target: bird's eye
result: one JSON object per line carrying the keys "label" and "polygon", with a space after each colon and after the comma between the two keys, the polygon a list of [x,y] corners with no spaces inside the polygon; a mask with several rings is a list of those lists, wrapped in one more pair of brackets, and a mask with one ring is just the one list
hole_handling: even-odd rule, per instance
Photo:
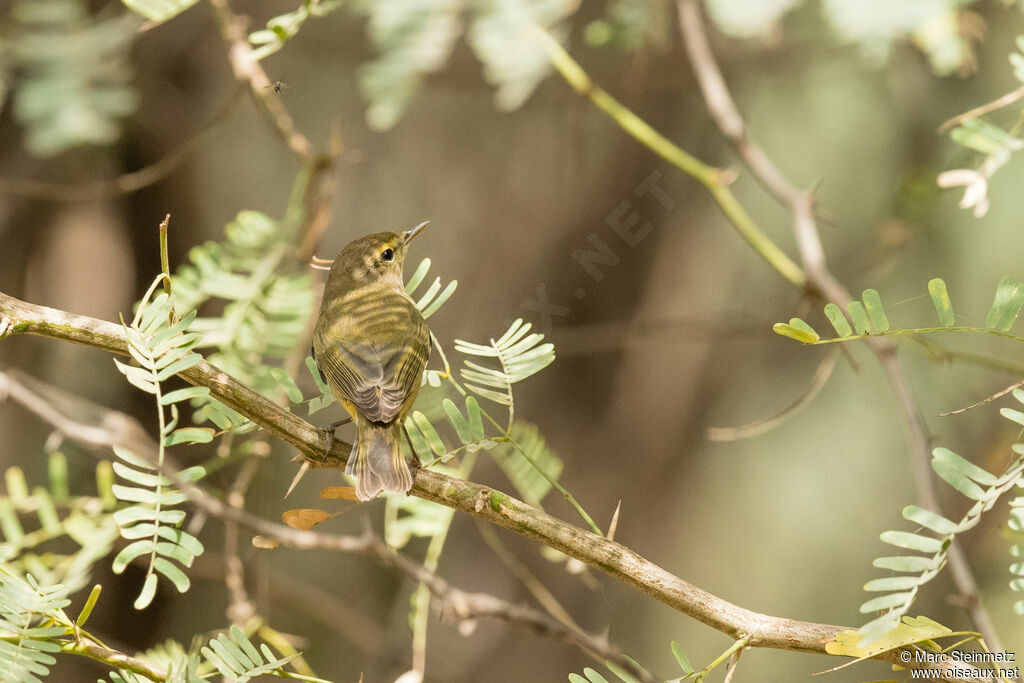
{"label": "bird's eye", "polygon": [[381,255],[382,259],[386,261],[392,261],[394,257],[394,250],[390,248],[383,250]]}

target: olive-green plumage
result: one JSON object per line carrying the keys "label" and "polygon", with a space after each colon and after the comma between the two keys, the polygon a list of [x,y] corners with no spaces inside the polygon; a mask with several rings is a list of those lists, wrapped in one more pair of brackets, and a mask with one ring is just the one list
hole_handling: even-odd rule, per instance
{"label": "olive-green plumage", "polygon": [[348,244],[335,259],[326,282],[320,311],[313,335],[314,359],[335,396],[355,421],[358,434],[345,471],[357,478],[356,494],[362,500],[372,499],[383,490],[405,493],[412,487],[412,476],[400,448],[404,421],[416,398],[430,348],[429,328],[413,301],[404,290],[402,270],[409,242],[426,223],[404,233],[384,232],[367,235]]}

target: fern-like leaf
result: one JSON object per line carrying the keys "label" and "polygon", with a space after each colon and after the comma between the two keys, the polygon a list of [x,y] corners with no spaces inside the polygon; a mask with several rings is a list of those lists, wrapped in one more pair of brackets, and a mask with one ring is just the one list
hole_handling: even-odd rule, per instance
{"label": "fern-like leaf", "polygon": [[121,0],[126,6],[150,20],[157,22],[165,22],[173,18],[195,4],[199,0]]}
{"label": "fern-like leaf", "polygon": [[[293,396],[297,389],[293,380],[269,361],[286,357],[299,343],[313,307],[312,289],[308,275],[286,272],[288,226],[256,211],[241,211],[225,229],[226,239],[222,242],[209,242],[190,250],[189,264],[179,269],[172,279],[178,306],[186,310],[196,309],[207,301],[220,300],[226,303],[217,317],[198,317],[189,324],[188,331],[202,336],[198,348],[207,349],[208,359],[218,367],[263,395],[273,398],[280,392]],[[251,422],[235,411],[206,395],[191,398],[198,422],[208,420],[222,430],[245,432],[255,428]]]}
{"label": "fern-like leaf", "polygon": [[[0,555],[6,556],[6,566],[22,573],[31,572],[41,585],[63,584],[71,594],[89,583],[92,565],[108,554],[119,534],[112,517],[111,507],[95,496],[71,496],[68,490],[66,459],[60,452],[50,454],[50,489],[38,486],[30,491],[20,468],[10,468],[5,472],[6,493],[0,496],[0,533],[3,537],[0,547]],[[52,547],[41,553],[34,552],[40,546],[61,537],[72,540],[78,549],[68,553]],[[25,529],[33,515],[38,521],[37,528]]]}
{"label": "fern-like leaf", "polygon": [[805,321],[799,318],[792,318],[786,323],[776,323],[772,328],[776,333],[807,344],[819,344],[848,341],[878,335],[912,335],[937,332],[967,332],[982,333],[1011,338],[1019,342],[1023,339],[1011,335],[1010,331],[1024,306],[1024,284],[1007,275],[999,282],[993,303],[987,315],[984,327],[955,325],[956,315],[944,281],[937,277],[928,282],[928,291],[939,322],[939,326],[904,329],[892,328],[876,290],[868,289],[863,292],[862,300],[849,302],[845,314],[836,303],[827,303],[823,312],[837,335],[830,339],[823,339],[821,334]]}
{"label": "fern-like leaf", "polygon": [[962,632],[954,632],[947,627],[924,616],[914,617],[904,616],[895,627],[870,644],[862,643],[862,636],[858,631],[848,630],[839,632],[833,641],[826,643],[826,652],[832,655],[851,657],[856,659],[822,673],[830,672],[896,649],[917,646],[931,652],[943,651],[934,640],[948,636],[963,636]]}
{"label": "fern-like leaf", "polygon": [[29,576],[23,578],[9,570],[4,563],[0,563],[0,629],[5,637],[0,642],[0,671],[5,682],[18,683],[37,683],[49,673],[49,669],[56,661],[53,654],[61,651],[60,645],[50,639],[65,634],[67,629],[53,622],[66,622],[67,618],[61,610],[71,602],[67,598],[67,588],[61,585],[41,587]]}
{"label": "fern-like leaf", "polygon": [[501,2],[480,2],[468,36],[470,45],[485,67],[484,74],[488,81],[497,87],[495,102],[500,109],[508,111],[516,109],[526,101],[541,80],[551,72],[551,63],[546,46],[536,35],[538,26],[551,32],[554,39],[562,41],[567,32],[560,24],[578,9],[578,3],[564,0],[538,2],[531,0],[505,0]]}
{"label": "fern-like leaf", "polygon": [[[263,675],[285,675],[284,666],[299,654],[280,657],[275,656],[266,644],[261,644],[259,651],[238,626],[232,626],[228,633],[220,634],[201,649],[203,656],[226,678],[234,683],[243,683]],[[321,679],[309,679],[317,682]]]}
{"label": "fern-like leaf", "polygon": [[[200,342],[197,334],[186,331],[195,319],[194,312],[176,320],[174,297],[164,292],[153,297],[154,290],[162,280],[162,276],[155,281],[140,303],[131,325],[123,325],[130,353],[139,366],[132,366],[115,360],[117,367],[133,385],[154,396],[160,428],[160,438],[154,462],[121,446],[113,449],[120,461],[113,464],[113,469],[122,483],[112,486],[116,499],[131,504],[113,514],[123,538],[130,541],[114,558],[113,571],[122,573],[131,561],[141,558],[147,559],[147,570],[142,589],[135,603],[137,609],[146,608],[155,596],[158,574],[164,576],[183,594],[190,586],[189,579],[178,565],[189,567],[195,557],[204,551],[199,539],[176,527],[185,519],[184,511],[172,509],[187,499],[163,473],[165,448],[176,444],[209,441],[212,436],[209,429],[178,428],[178,403],[203,394],[191,389],[163,392],[162,382],[198,363],[202,358],[191,350]],[[191,468],[181,473],[182,479],[191,480],[203,475],[203,468]]]}
{"label": "fern-like leaf", "polygon": [[371,103],[366,115],[368,124],[376,130],[387,130],[397,123],[418,91],[423,76],[441,68],[447,59],[461,28],[461,6],[448,0],[421,0],[413,4],[390,0],[362,4],[368,17],[367,30],[371,41],[381,53],[377,59],[361,68],[359,83],[363,94]]}
{"label": "fern-like leaf", "polygon": [[441,406],[456,434],[460,445],[451,447],[446,444],[440,432],[427,415],[416,409],[406,420],[405,425],[409,440],[417,457],[428,466],[432,466],[435,462],[446,463],[462,451],[474,453],[482,449],[486,451],[497,446],[498,442],[485,436],[482,419],[482,412],[475,398],[471,396],[466,396],[466,416],[453,401],[446,398],[442,400]]}
{"label": "fern-like leaf", "polygon": [[[609,679],[591,667],[584,667],[582,676],[573,672],[568,675],[569,683],[611,683]],[[639,679],[633,674],[615,662],[608,660],[604,663],[608,670],[612,674],[622,683],[639,683]],[[673,680],[680,681],[688,679],[695,673],[686,656],[674,640],[671,644],[672,651],[681,667],[684,675]],[[630,657],[623,655],[624,659],[628,661],[637,671],[646,671],[636,660]]]}
{"label": "fern-like leaf", "polygon": [[1024,305],[1024,284],[1009,276],[1004,276],[999,283],[992,306],[986,318],[985,324],[986,328],[1002,332],[1007,332],[1011,329],[1021,310]]}
{"label": "fern-like leaf", "polygon": [[457,288],[458,280],[451,280],[442,290],[441,279],[436,277],[424,293],[417,295],[416,292],[430,268],[432,261],[428,258],[424,258],[406,284],[405,288],[407,295],[420,297],[416,300],[416,305],[425,319],[433,315],[451,296]]}
{"label": "fern-like leaf", "polygon": [[266,22],[267,28],[253,32],[249,37],[250,42],[258,47],[252,52],[252,59],[260,60],[278,51],[284,46],[285,42],[296,35],[307,19],[314,17],[323,17],[341,5],[338,0],[304,0],[296,10],[274,17]]}
{"label": "fern-like leaf", "polygon": [[[1018,481],[1018,496],[1011,501],[1010,514],[1008,523],[1009,529],[1019,537],[1024,537],[1024,477]],[[1024,542],[1012,545],[1009,552],[1016,561],[1010,565],[1010,571],[1015,577],[1010,582],[1011,589],[1016,592],[1024,593]],[[1017,615],[1024,616],[1024,600],[1020,600],[1014,603],[1013,609]]]}
{"label": "fern-like leaf", "polygon": [[25,143],[30,152],[39,157],[52,157],[80,145],[106,145],[116,142],[121,133],[121,120],[135,111],[139,98],[131,83],[129,56],[138,23],[131,17],[111,13],[106,19],[92,19],[89,14],[89,4],[83,0],[64,0],[42,3],[30,0],[7,4],[4,59],[19,73],[13,116],[25,127]]}
{"label": "fern-like leaf", "polygon": [[[1017,444],[1012,448],[1018,456],[1001,476],[995,476],[946,448],[934,448],[932,468],[941,478],[975,503],[959,521],[955,522],[933,512],[911,505],[903,509],[903,517],[931,533],[885,531],[880,540],[901,549],[910,550],[921,554],[877,558],[873,563],[875,567],[902,574],[873,580],[865,584],[865,590],[884,594],[866,601],[860,608],[861,613],[880,611],[885,613],[860,628],[860,646],[865,647],[878,641],[898,626],[914,601],[921,587],[935,577],[945,566],[948,548],[956,537],[977,525],[983,513],[991,509],[1002,494],[1018,484],[1024,472],[1024,444]],[[1024,420],[1024,414],[1004,408],[1004,415],[1016,421],[1018,415]],[[1024,392],[1017,390],[1013,395],[1024,404]]]}
{"label": "fern-like leaf", "polygon": [[468,355],[494,359],[500,364],[498,368],[489,367],[466,359],[460,373],[466,384],[466,388],[480,396],[509,407],[511,425],[514,407],[512,385],[527,378],[548,366],[555,358],[553,343],[540,344],[544,336],[538,333],[528,334],[532,325],[518,318],[498,340],[491,340],[487,346],[459,340],[454,341],[456,350]]}

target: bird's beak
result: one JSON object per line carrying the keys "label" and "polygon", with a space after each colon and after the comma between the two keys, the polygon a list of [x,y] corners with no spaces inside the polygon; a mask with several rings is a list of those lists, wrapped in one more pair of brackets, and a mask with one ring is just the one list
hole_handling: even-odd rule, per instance
{"label": "bird's beak", "polygon": [[412,229],[407,231],[403,233],[403,245],[408,244],[430,221],[425,221]]}

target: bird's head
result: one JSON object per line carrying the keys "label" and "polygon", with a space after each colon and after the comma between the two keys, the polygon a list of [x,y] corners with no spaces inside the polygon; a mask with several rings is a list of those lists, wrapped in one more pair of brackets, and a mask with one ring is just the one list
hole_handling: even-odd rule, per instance
{"label": "bird's head", "polygon": [[357,239],[347,245],[334,260],[328,280],[340,279],[351,281],[351,286],[357,287],[380,282],[388,282],[404,288],[402,272],[410,241],[428,224],[424,222],[410,230],[402,232],[383,232],[370,234]]}

